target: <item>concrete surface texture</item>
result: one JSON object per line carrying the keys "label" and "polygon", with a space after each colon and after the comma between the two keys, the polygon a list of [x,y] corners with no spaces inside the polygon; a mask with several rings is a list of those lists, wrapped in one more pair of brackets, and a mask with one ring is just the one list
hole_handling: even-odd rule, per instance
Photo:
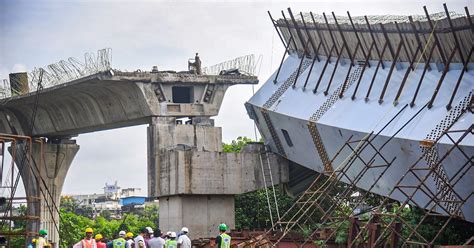
{"label": "concrete surface texture", "polygon": [[250,144],[239,153],[222,153],[221,127],[213,127],[213,120],[206,117],[200,117],[192,118],[188,124],[177,124],[176,118],[170,117],[155,117],[148,129],[148,188],[150,196],[158,197],[160,201],[160,229],[165,230],[179,230],[183,225],[193,229],[189,236],[193,238],[209,238],[216,234],[217,225],[224,222],[231,228],[235,227],[234,195],[257,190],[269,185],[288,182],[288,161],[274,154],[266,153],[263,144]]}
{"label": "concrete surface texture", "polygon": [[198,75],[187,73],[153,72],[122,72],[113,70],[96,74],[42,90],[39,94],[39,104],[36,116],[36,124],[32,134],[27,133],[35,101],[35,92],[5,99],[5,103],[0,108],[0,132],[5,133],[37,136],[56,137],[74,136],[83,133],[115,128],[149,123],[152,116],[175,116],[179,117],[200,116],[216,116],[226,91],[229,86],[237,84],[255,84],[259,81],[254,76],[234,75]]}
{"label": "concrete surface texture", "polygon": [[48,230],[48,238],[58,245],[59,239],[59,235],[58,231],[59,225],[59,214],[55,209],[59,209],[61,192],[68,171],[73,160],[79,149],[79,145],[75,144],[75,140],[54,140],[56,141],[45,143],[33,143],[31,153],[31,160],[28,156],[24,156],[24,144],[18,145],[15,154],[15,161],[21,175],[25,189],[27,199],[29,199],[27,204],[29,216],[38,216],[41,218],[36,221],[31,221],[27,226],[27,232],[37,233],[40,229],[44,229]]}

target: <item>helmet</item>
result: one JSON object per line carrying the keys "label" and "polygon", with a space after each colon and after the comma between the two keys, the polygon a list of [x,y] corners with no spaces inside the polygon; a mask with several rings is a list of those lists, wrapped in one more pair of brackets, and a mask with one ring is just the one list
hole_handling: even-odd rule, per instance
{"label": "helmet", "polygon": [[187,227],[184,227],[180,230],[183,232],[188,233],[189,231]]}
{"label": "helmet", "polygon": [[96,234],[98,235],[95,235],[95,239],[98,240],[104,239],[102,238],[104,237],[100,234]]}
{"label": "helmet", "polygon": [[220,231],[227,231],[227,227],[226,224],[223,223],[219,225],[218,228]]}
{"label": "helmet", "polygon": [[42,228],[39,232],[39,235],[47,235],[47,230],[43,229]]}
{"label": "helmet", "polygon": [[32,241],[33,245],[34,244],[36,243],[36,239],[33,238]]}
{"label": "helmet", "polygon": [[173,233],[169,231],[166,233],[166,237],[167,235],[168,237],[172,235],[170,234]]}
{"label": "helmet", "polygon": [[126,236],[126,232],[124,231],[120,231],[119,233],[119,237],[125,237]]}
{"label": "helmet", "polygon": [[131,232],[127,232],[126,235],[127,238],[133,238],[133,233]]}
{"label": "helmet", "polygon": [[85,229],[85,232],[88,233],[93,233],[93,229],[89,227]]}
{"label": "helmet", "polygon": [[153,229],[150,227],[146,227],[146,231],[147,230],[149,234],[153,234]]}
{"label": "helmet", "polygon": [[176,238],[176,232],[171,232],[170,237],[172,238]]}

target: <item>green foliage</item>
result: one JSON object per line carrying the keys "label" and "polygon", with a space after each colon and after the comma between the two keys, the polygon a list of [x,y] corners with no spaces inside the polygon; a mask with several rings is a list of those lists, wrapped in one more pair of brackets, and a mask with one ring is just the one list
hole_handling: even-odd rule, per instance
{"label": "green foliage", "polygon": [[[236,229],[262,229],[271,227],[270,213],[268,207],[267,199],[265,193],[265,189],[239,195],[235,199],[235,207]],[[293,203],[294,199],[291,198],[283,193],[279,187],[275,187],[275,192],[279,207],[280,215],[282,215],[286,210],[290,208]],[[270,187],[269,189],[272,213],[275,221],[276,221],[276,209],[273,203],[273,194]]]}
{"label": "green foliage", "polygon": [[227,144],[223,143],[222,148],[223,148],[223,152],[231,153],[233,152],[235,153],[240,152],[243,147],[248,143],[254,141],[251,139],[246,137],[242,137],[240,136],[235,140],[234,140],[229,144]]}
{"label": "green foliage", "polygon": [[99,233],[110,240],[116,238],[120,230],[130,231],[136,234],[142,228],[148,226],[155,228],[158,226],[158,221],[159,217],[158,213],[159,207],[154,205],[146,206],[140,214],[125,214],[123,218],[120,220],[107,219],[107,212],[102,212],[100,217],[92,219],[87,216],[77,214],[77,204],[73,199],[63,198],[61,204],[60,212],[61,216],[60,229],[59,233],[61,242],[60,243],[61,248],[71,247],[84,237],[84,232],[87,227],[93,228],[95,235]]}

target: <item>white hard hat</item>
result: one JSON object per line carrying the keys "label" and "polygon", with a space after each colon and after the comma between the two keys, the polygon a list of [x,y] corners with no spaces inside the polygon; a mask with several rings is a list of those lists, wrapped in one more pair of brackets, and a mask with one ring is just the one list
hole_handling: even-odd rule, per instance
{"label": "white hard hat", "polygon": [[180,230],[183,232],[184,232],[188,233],[189,231],[187,227],[184,227]]}
{"label": "white hard hat", "polygon": [[172,238],[176,238],[176,232],[171,232],[170,237]]}
{"label": "white hard hat", "polygon": [[150,227],[146,227],[147,230],[149,234],[153,234],[153,229]]}
{"label": "white hard hat", "polygon": [[124,231],[120,231],[119,233],[119,237],[125,237],[126,236],[126,232]]}
{"label": "white hard hat", "polygon": [[170,231],[169,231],[165,234],[168,236],[170,236],[172,232]]}

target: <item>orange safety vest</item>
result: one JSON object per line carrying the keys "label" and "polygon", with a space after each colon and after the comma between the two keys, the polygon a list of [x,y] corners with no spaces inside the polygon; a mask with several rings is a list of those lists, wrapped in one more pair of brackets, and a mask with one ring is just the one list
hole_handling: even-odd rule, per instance
{"label": "orange safety vest", "polygon": [[92,239],[89,241],[85,239],[81,240],[81,242],[82,248],[97,248],[97,247],[96,243],[94,239]]}

